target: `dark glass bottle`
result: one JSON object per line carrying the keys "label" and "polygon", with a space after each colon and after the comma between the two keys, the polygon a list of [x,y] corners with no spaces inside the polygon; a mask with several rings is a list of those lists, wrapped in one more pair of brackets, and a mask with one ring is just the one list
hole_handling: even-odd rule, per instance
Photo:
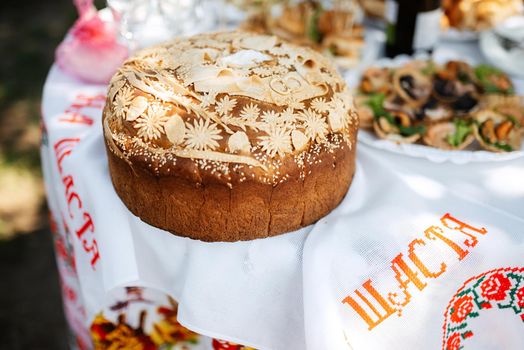
{"label": "dark glass bottle", "polygon": [[440,8],[441,0],[386,0],[386,14],[387,28],[386,55],[389,57],[394,57],[400,54],[405,54],[412,55],[414,52],[423,51],[431,52],[437,42],[440,31],[440,22],[442,13]]}

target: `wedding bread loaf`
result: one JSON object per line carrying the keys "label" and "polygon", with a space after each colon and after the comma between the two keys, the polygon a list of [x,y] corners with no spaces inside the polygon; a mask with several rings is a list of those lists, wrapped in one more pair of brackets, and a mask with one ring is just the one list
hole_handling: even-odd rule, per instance
{"label": "wedding bread loaf", "polygon": [[131,212],[147,223],[180,236],[207,241],[236,241],[268,237],[295,230],[313,223],[327,214],[341,202],[351,183],[355,168],[355,153],[358,122],[351,96],[343,80],[327,59],[310,49],[291,45],[275,37],[241,32],[226,32],[183,38],[141,51],[125,62],[111,81],[103,117],[103,125],[112,182],[118,195]]}

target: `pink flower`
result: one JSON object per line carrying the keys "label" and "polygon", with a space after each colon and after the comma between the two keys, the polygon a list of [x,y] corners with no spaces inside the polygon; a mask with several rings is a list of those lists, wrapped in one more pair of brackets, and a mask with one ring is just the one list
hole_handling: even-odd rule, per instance
{"label": "pink flower", "polygon": [[82,18],[75,23],[71,30],[71,33],[76,39],[85,44],[97,45],[104,44],[108,44],[114,42],[114,33],[112,33],[112,26],[100,19],[100,17],[95,14],[86,17],[88,18]]}
{"label": "pink flower", "polygon": [[111,78],[118,68],[128,56],[128,48],[117,41],[117,32],[116,28],[113,24],[106,22],[101,19],[96,11],[90,11],[77,20],[65,39],[58,48],[56,52],[56,61],[59,67],[67,73],[87,82],[96,83],[107,83]]}

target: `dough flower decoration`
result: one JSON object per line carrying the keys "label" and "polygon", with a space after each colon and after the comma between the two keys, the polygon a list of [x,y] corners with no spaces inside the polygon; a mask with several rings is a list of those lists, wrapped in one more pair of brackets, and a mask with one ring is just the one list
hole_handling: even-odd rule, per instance
{"label": "dough flower decoration", "polygon": [[259,118],[260,114],[260,110],[258,106],[256,104],[250,103],[250,104],[245,106],[242,110],[240,114],[240,117],[247,121],[251,122],[255,121]]}
{"label": "dough flower decoration", "polygon": [[328,111],[330,107],[330,104],[325,100],[326,99],[322,97],[320,98],[315,98],[311,103],[311,108],[317,112],[320,113],[324,113]]}
{"label": "dough flower decoration", "polygon": [[299,115],[299,119],[303,123],[306,136],[312,140],[318,141],[324,139],[326,135],[328,130],[328,126],[326,122],[324,117],[318,114],[311,109],[303,110]]}
{"label": "dough flower decoration", "polygon": [[187,138],[185,143],[187,147],[196,150],[205,150],[209,149],[213,150],[219,147],[218,141],[222,139],[221,132],[215,123],[213,123],[208,119],[205,120],[200,118],[191,123],[186,123],[187,132],[186,133]]}
{"label": "dough flower decoration", "polygon": [[289,97],[291,98],[288,98],[286,102],[287,102],[288,106],[294,109],[299,110],[304,109],[304,103],[301,101],[300,101],[294,97]]}
{"label": "dough flower decoration", "polygon": [[294,122],[296,119],[296,115],[291,107],[287,107],[284,111],[281,112],[280,117],[281,122],[287,124]]}
{"label": "dough flower decoration", "polygon": [[222,99],[217,102],[216,105],[215,111],[219,113],[221,115],[228,115],[235,107],[237,103],[236,99],[232,98],[231,98],[227,95],[223,97],[222,98]]}
{"label": "dough flower decoration", "polygon": [[135,129],[138,129],[137,134],[145,140],[155,140],[159,138],[162,134],[164,130],[163,128],[164,124],[168,121],[170,117],[166,115],[166,108],[159,104],[151,104],[148,108],[146,113],[139,117],[136,122],[134,126]]}
{"label": "dough flower decoration", "polygon": [[276,155],[283,156],[287,153],[292,152],[290,133],[284,128],[277,126],[270,126],[267,131],[267,135],[259,136],[259,144],[264,152],[266,152],[270,157],[274,157]]}
{"label": "dough flower decoration", "polygon": [[200,103],[200,107],[205,108],[207,108],[215,103],[216,99],[216,97],[218,93],[214,91],[210,91],[212,92],[202,94],[201,96]]}
{"label": "dough flower decoration", "polygon": [[269,110],[262,113],[262,120],[268,124],[269,125],[275,125],[280,123],[280,114],[274,111],[270,110]]}
{"label": "dough flower decoration", "polygon": [[134,95],[130,87],[124,87],[123,89],[118,92],[115,98],[114,111],[118,117],[122,118],[126,115],[127,111],[133,100]]}

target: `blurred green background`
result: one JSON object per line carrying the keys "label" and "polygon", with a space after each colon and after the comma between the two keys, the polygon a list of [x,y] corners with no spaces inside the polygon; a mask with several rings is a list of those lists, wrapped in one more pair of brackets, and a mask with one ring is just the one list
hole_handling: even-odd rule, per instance
{"label": "blurred green background", "polygon": [[[48,228],[47,212],[39,160],[40,133],[39,128],[41,94],[47,73],[54,60],[54,51],[77,16],[72,0],[28,0],[24,1],[2,0],[0,6],[0,229],[0,349],[67,349],[67,327],[64,319],[50,232]],[[96,1],[98,8],[103,7],[105,1]]]}

